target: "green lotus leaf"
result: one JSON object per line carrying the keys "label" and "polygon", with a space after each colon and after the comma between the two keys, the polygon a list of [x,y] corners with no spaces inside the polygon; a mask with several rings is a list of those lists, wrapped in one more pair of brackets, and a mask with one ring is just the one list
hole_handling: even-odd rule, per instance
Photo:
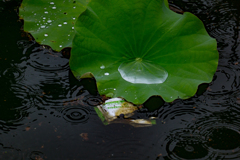
{"label": "green lotus leaf", "polygon": [[19,16],[24,19],[24,30],[29,32],[32,34],[36,41],[42,44],[51,46],[55,50],[60,50],[65,47],[72,47],[72,40],[75,34],[74,25],[76,21],[78,16],[86,9],[87,0],[23,0],[23,1],[19,10]]}
{"label": "green lotus leaf", "polygon": [[160,95],[166,102],[170,102],[178,98],[185,99],[193,96],[196,92],[199,84],[210,82],[216,70],[218,63],[218,56],[216,40],[210,37],[206,31],[202,22],[194,15],[186,12],[182,15],[172,12],[166,5],[164,0],[92,0],[89,4],[89,8],[80,15],[75,25],[76,34],[73,40],[73,46],[70,59],[70,67],[74,75],[78,78],[85,74],[85,78],[92,75],[96,78],[98,89],[100,94],[114,97],[122,97],[131,102],[138,104],[145,102],[151,95]]}

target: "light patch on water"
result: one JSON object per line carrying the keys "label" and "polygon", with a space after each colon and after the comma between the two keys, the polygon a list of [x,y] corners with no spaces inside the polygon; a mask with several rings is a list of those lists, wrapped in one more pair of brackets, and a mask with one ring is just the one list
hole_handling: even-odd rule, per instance
{"label": "light patch on water", "polygon": [[54,4],[54,2],[50,2],[50,4]]}
{"label": "light patch on water", "polygon": [[60,49],[62,46],[63,45],[59,45]]}
{"label": "light patch on water", "polygon": [[105,66],[103,65],[99,67],[102,69],[105,69]]}
{"label": "light patch on water", "polygon": [[57,26],[61,27],[63,25],[60,24]]}
{"label": "light patch on water", "polygon": [[65,24],[67,24],[67,22],[62,23]]}
{"label": "light patch on water", "polygon": [[103,74],[107,76],[110,74],[106,72],[106,73]]}
{"label": "light patch on water", "polygon": [[41,28],[45,28],[47,26],[42,25],[44,26],[41,26]]}
{"label": "light patch on water", "polygon": [[48,11],[43,12],[46,14],[48,14]]}
{"label": "light patch on water", "polygon": [[44,34],[45,37],[49,36],[47,35],[49,34]]}
{"label": "light patch on water", "polygon": [[53,8],[52,6],[52,9],[56,9],[55,5]]}
{"label": "light patch on water", "polygon": [[50,23],[53,21],[51,20],[46,21],[49,23]]}

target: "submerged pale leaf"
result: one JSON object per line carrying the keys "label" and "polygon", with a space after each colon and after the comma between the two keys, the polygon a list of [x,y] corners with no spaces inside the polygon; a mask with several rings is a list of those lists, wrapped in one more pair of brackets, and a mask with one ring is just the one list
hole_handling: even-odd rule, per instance
{"label": "submerged pale leaf", "polygon": [[217,45],[216,40],[210,37],[206,31],[202,22],[196,16],[186,12],[182,15],[172,12],[166,5],[166,0],[92,0],[89,4],[89,8],[79,17],[75,25],[76,35],[73,41],[73,46],[70,61],[70,67],[76,77],[81,77],[84,73],[91,72],[97,80],[98,88],[100,94],[110,95],[114,97],[122,97],[131,102],[138,104],[145,102],[151,95],[160,95],[165,101],[170,102],[178,98],[186,99],[194,95],[200,83],[206,83],[211,81],[217,67],[218,59]]}
{"label": "submerged pale leaf", "polygon": [[36,41],[42,44],[51,46],[55,50],[60,50],[65,47],[72,47],[72,40],[75,34],[74,25],[76,21],[78,16],[86,9],[87,0],[68,0],[64,1],[60,0],[23,0],[21,7],[19,9],[19,16],[24,19],[24,30],[29,32],[32,34]]}

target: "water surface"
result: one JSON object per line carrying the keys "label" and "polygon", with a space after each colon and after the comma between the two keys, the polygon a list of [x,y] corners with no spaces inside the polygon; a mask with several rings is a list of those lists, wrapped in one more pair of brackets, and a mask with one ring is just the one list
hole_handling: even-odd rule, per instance
{"label": "water surface", "polygon": [[240,97],[239,84],[240,66],[239,13],[240,6],[238,0],[172,0],[171,4],[185,11],[193,13],[202,20],[209,34],[217,40],[220,57],[218,68],[211,83],[202,85],[195,96],[187,100],[176,100],[172,103],[163,103],[161,99],[154,97],[146,103],[157,110],[142,109],[135,117],[139,118],[158,117],[156,126],[144,128],[137,128],[124,124],[115,124],[104,126],[92,107],[102,101],[101,97],[97,94],[94,80],[77,81],[70,71],[68,63],[69,55],[69,48],[56,53],[48,47],[39,45],[26,33],[22,31],[23,22],[18,19],[17,9],[22,0],[0,1],[0,34],[2,40],[0,44],[1,49],[0,56],[0,86],[1,90],[0,109],[0,159],[9,160],[24,160],[47,159],[51,160],[58,159],[70,160],[79,159],[116,160],[131,160],[135,159],[150,160],[193,159],[240,159]]}

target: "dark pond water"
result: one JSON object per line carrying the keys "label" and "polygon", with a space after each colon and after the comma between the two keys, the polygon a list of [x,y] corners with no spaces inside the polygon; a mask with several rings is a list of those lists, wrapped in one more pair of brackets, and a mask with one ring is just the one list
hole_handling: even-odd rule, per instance
{"label": "dark pond water", "polygon": [[220,58],[218,68],[211,83],[203,85],[207,90],[203,92],[199,90],[198,94],[187,100],[177,100],[172,103],[163,103],[159,98],[153,98],[148,104],[158,110],[154,111],[143,109],[135,116],[144,118],[152,116],[158,117],[157,124],[151,127],[141,128],[135,128],[126,124],[115,124],[104,126],[92,107],[101,102],[101,97],[97,94],[93,79],[79,82],[71,74],[68,63],[69,48],[59,53],[38,44],[22,31],[23,22],[18,20],[18,10],[21,0],[2,0],[0,4],[0,106],[0,160],[7,160],[114,160],[147,160],[198,159],[202,160],[213,159],[240,159],[240,93],[239,89],[240,79],[240,40],[239,36],[240,18],[240,0],[176,0],[170,1],[173,5],[198,16],[204,23],[209,34],[217,39]]}

